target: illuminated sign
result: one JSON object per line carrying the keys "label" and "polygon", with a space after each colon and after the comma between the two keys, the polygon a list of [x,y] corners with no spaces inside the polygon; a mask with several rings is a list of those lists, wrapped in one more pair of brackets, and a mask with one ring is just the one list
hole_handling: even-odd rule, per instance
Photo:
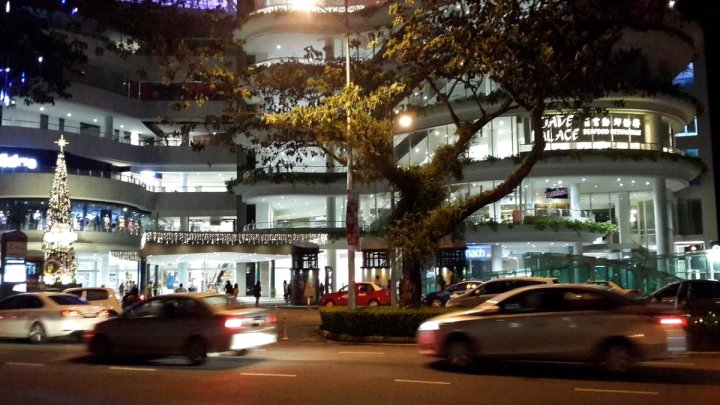
{"label": "illuminated sign", "polygon": [[465,251],[465,255],[467,259],[487,258],[491,257],[490,247],[486,245],[468,245]]}
{"label": "illuminated sign", "polygon": [[546,188],[545,195],[546,193],[546,198],[567,199],[569,194],[568,192],[568,188],[566,187],[563,187],[559,188]]}
{"label": "illuminated sign", "polygon": [[21,157],[17,154],[11,155],[6,154],[8,153],[0,153],[0,167],[5,168],[10,168],[25,167],[29,169],[37,169],[37,161],[33,158],[29,158]]}
{"label": "illuminated sign", "polygon": [[597,140],[618,140],[617,137],[627,140],[632,137],[640,137],[644,135],[644,121],[643,116],[630,114],[609,114],[602,116],[583,117],[570,114],[555,114],[544,116],[543,121],[543,133],[546,142],[567,142]]}

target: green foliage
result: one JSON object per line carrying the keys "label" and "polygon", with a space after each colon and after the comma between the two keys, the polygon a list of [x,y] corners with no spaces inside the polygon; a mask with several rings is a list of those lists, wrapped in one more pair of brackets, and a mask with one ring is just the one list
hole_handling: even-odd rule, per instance
{"label": "green foliage", "polygon": [[[585,232],[601,233],[605,235],[617,233],[618,229],[616,224],[609,222],[579,221],[555,217],[543,217],[527,216],[523,218],[523,224],[528,225],[532,225],[537,229],[542,231],[547,230],[557,231],[564,230],[574,230],[578,233]],[[466,221],[465,224],[466,229],[477,231],[487,228],[497,231],[502,227],[513,228],[513,223],[501,224],[491,219],[491,220],[479,222],[477,221]]]}
{"label": "green foliage", "polygon": [[421,323],[430,318],[451,311],[446,308],[430,308],[426,307],[416,308],[375,307],[361,308],[352,311],[344,307],[335,307],[331,308],[321,308],[320,312],[323,330],[339,335],[358,336],[371,336],[414,337]]}

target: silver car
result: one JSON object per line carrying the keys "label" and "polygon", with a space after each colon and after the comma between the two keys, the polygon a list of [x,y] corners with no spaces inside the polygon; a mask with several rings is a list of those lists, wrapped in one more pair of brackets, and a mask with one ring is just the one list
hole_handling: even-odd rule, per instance
{"label": "silver car", "polygon": [[34,343],[43,343],[49,338],[68,336],[72,335],[80,338],[84,332],[92,329],[99,322],[107,319],[110,315],[108,310],[101,306],[91,305],[84,300],[69,294],[50,292],[20,293],[0,301],[0,337],[9,338],[27,338]]}
{"label": "silver car", "polygon": [[276,317],[265,309],[245,306],[229,299],[223,294],[189,293],[164,295],[151,298],[125,310],[121,316],[97,324],[94,330],[86,334],[90,351],[97,359],[102,361],[115,356],[124,355],[137,355],[155,357],[178,355],[186,356],[192,365],[204,364],[208,353],[234,352],[238,354],[244,353],[249,349],[277,342]]}
{"label": "silver car", "polygon": [[464,308],[474,307],[499,294],[521,287],[540,284],[555,284],[559,282],[556,278],[534,277],[509,277],[490,280],[464,293],[452,295],[445,305],[448,307],[466,307]]}
{"label": "silver car", "polygon": [[686,352],[685,318],[682,314],[656,306],[651,306],[608,290],[586,285],[558,284],[524,287],[499,295],[475,308],[434,317],[420,325],[417,335],[418,348],[421,354],[443,358],[453,366],[465,367],[482,358],[594,362],[610,372],[622,372],[630,370],[636,362],[662,358]]}

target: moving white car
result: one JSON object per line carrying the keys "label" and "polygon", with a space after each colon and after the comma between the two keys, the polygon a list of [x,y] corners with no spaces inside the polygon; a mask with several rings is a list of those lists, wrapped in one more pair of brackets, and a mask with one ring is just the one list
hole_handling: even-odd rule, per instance
{"label": "moving white car", "polygon": [[63,292],[75,295],[85,300],[89,303],[95,305],[100,305],[108,309],[113,316],[122,313],[122,306],[115,292],[112,288],[102,287],[77,287],[75,288],[70,288],[63,291]]}
{"label": "moving white car", "polygon": [[208,353],[234,352],[241,355],[249,349],[277,342],[276,317],[266,309],[246,306],[230,300],[223,294],[194,293],[164,294],[151,298],[126,309],[121,316],[97,324],[95,329],[85,334],[89,350],[99,361],[122,355],[136,355],[156,357],[179,355],[186,357],[192,365],[205,363]]}
{"label": "moving white car", "polygon": [[34,343],[42,343],[51,338],[67,336],[74,336],[81,337],[84,332],[92,329],[99,322],[107,319],[110,315],[108,310],[102,306],[92,305],[74,295],[54,292],[37,292],[35,293],[24,293],[11,296],[0,301],[0,337],[9,338],[27,338]]}
{"label": "moving white car", "polygon": [[452,366],[467,367],[480,358],[593,362],[611,372],[627,372],[639,361],[665,358],[672,354],[683,354],[687,348],[685,331],[686,319],[682,313],[657,306],[651,306],[608,290],[581,284],[555,284],[524,287],[499,295],[472,309],[450,313],[429,319],[420,326],[417,335],[418,349],[421,354],[443,358]]}

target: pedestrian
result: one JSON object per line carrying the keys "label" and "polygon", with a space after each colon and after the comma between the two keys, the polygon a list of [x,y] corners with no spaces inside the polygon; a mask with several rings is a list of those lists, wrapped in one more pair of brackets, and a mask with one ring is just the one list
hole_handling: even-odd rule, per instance
{"label": "pedestrian", "polygon": [[257,308],[259,305],[259,301],[261,294],[261,285],[260,281],[257,281],[251,292],[253,296],[254,296],[256,300],[255,305]]}
{"label": "pedestrian", "polygon": [[287,280],[284,280],[283,283],[283,295],[285,303],[288,304],[289,302],[289,290]]}
{"label": "pedestrian", "polygon": [[140,299],[139,291],[137,287],[133,287],[128,293],[123,296],[122,303],[122,308],[124,309],[131,306],[141,302],[141,297]]}
{"label": "pedestrian", "polygon": [[239,287],[237,283],[235,283],[233,287],[233,296],[236,302],[239,292]]}
{"label": "pedestrian", "polygon": [[187,292],[187,289],[183,287],[183,283],[180,283],[178,287],[175,289],[175,293],[183,293]]}
{"label": "pedestrian", "polygon": [[233,286],[229,280],[227,280],[224,287],[224,291],[226,295],[231,296],[233,295],[234,291],[234,290]]}
{"label": "pedestrian", "polygon": [[446,286],[446,283],[444,277],[441,275],[443,274],[438,274],[436,278],[436,291],[438,291],[439,292],[444,290]]}
{"label": "pedestrian", "polygon": [[383,287],[381,281],[380,275],[379,274],[375,276],[375,282],[378,286],[382,288]]}

